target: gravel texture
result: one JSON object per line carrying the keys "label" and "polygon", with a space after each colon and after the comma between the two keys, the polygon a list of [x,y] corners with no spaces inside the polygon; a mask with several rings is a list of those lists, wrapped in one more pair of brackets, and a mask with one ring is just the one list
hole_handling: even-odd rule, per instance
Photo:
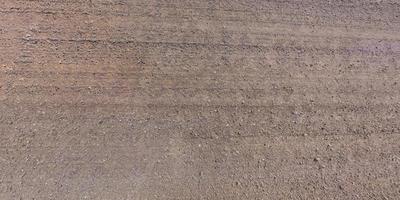
{"label": "gravel texture", "polygon": [[116,0],[2,0],[0,6],[0,200],[142,200],[193,199],[197,200],[292,199],[400,199],[400,2],[395,0]]}

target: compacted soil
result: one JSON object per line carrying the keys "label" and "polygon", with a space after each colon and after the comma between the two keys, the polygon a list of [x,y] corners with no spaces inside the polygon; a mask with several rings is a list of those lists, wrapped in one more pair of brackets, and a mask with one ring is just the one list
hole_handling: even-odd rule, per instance
{"label": "compacted soil", "polygon": [[61,200],[90,199],[96,200],[189,199],[201,200],[284,199],[400,199],[400,2],[395,0],[102,0],[1,0],[0,9],[0,200]]}

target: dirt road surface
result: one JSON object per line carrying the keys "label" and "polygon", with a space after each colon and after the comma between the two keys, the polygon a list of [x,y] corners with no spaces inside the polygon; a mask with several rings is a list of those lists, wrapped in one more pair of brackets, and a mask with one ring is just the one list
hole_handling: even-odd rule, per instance
{"label": "dirt road surface", "polygon": [[0,200],[60,200],[91,199],[95,200],[190,199],[200,200],[283,199],[400,199],[400,2],[395,0],[159,0],[1,0],[0,9]]}

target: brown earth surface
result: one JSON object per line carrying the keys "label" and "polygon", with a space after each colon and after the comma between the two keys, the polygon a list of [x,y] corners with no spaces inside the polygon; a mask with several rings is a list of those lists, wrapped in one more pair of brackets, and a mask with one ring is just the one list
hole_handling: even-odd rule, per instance
{"label": "brown earth surface", "polygon": [[85,199],[102,200],[183,199],[384,199],[400,199],[400,2],[395,0],[102,0],[0,0],[0,200],[66,200]]}

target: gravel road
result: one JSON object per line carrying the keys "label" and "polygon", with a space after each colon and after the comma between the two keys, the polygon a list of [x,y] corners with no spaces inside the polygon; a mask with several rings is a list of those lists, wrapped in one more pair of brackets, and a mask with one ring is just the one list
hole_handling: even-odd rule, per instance
{"label": "gravel road", "polygon": [[199,200],[288,199],[400,199],[400,2],[395,0],[109,0],[1,0],[0,9],[0,200],[161,200],[190,199]]}

